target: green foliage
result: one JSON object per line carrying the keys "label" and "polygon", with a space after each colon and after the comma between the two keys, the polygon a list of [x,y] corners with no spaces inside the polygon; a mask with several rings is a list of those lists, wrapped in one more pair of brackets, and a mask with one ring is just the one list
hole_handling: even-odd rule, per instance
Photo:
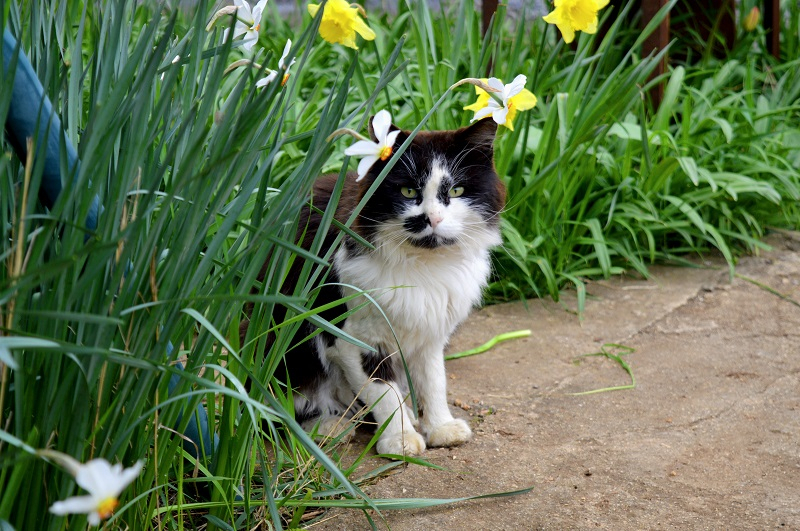
{"label": "green foliage", "polygon": [[[3,21],[21,41],[81,157],[81,170],[50,211],[36,205],[42,167],[7,155],[0,159],[0,258],[0,328],[0,368],[0,519],[19,529],[65,529],[68,520],[45,512],[53,502],[79,493],[71,476],[33,455],[35,448],[52,448],[84,461],[97,456],[128,465],[145,458],[144,472],[122,496],[122,505],[107,527],[251,529],[263,521],[278,529],[308,522],[315,507],[390,509],[424,507],[451,500],[368,500],[358,487],[399,464],[382,462],[356,478],[357,465],[370,457],[366,450],[354,458],[332,443],[320,449],[292,419],[292,392],[271,379],[303,318],[341,336],[343,332],[311,310],[315,281],[324,277],[330,256],[318,256],[321,240],[305,252],[294,242],[299,212],[317,175],[347,171],[341,142],[327,137],[341,126],[362,130],[370,113],[387,107],[401,128],[460,128],[472,117],[462,108],[475,100],[472,86],[449,90],[461,78],[493,75],[507,82],[522,72],[540,104],[516,118],[514,132],[502,129],[496,143],[496,166],[508,185],[509,199],[502,226],[506,245],[496,253],[497,278],[489,290],[492,300],[558,294],[573,284],[584,300],[583,279],[634,270],[646,276],[648,264],[716,247],[734,265],[737,251],[757,248],[766,226],[799,227],[800,72],[795,61],[773,66],[754,42],[728,60],[674,68],[662,79],[649,79],[660,57],[639,57],[642,35],[624,30],[623,18],[612,21],[603,39],[581,34],[572,48],[540,20],[505,20],[501,10],[484,39],[473,2],[464,0],[437,14],[424,2],[402,2],[397,13],[367,18],[378,37],[357,52],[322,41],[305,10],[301,22],[285,22],[271,3],[254,57],[263,67],[227,67],[245,56],[239,43],[221,38],[228,19],[205,31],[213,8],[207,1],[187,12],[122,0],[103,2],[11,2],[4,5]],[[206,407],[220,442],[209,459],[194,459],[184,448],[184,431],[198,403]],[[297,60],[287,84],[254,85],[276,61],[288,37]],[[287,270],[298,259],[305,264],[294,294],[280,292]],[[98,229],[88,232],[82,223],[96,194],[104,208]],[[648,108],[646,90],[665,81],[665,99],[658,109]],[[0,84],[0,110],[8,109],[10,90],[6,78]],[[253,319],[243,345],[238,330],[249,308]],[[289,308],[285,322],[271,320],[277,304]],[[69,516],[69,527],[84,527],[84,516]],[[275,332],[274,345],[265,353],[267,330]],[[170,378],[180,382],[170,394]]]}

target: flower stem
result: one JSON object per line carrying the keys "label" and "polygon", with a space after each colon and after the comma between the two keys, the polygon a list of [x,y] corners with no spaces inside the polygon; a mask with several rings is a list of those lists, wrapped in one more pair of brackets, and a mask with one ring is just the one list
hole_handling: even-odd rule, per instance
{"label": "flower stem", "polygon": [[223,73],[223,76],[227,75],[233,70],[237,68],[245,66],[249,66],[258,70],[262,68],[260,64],[254,62],[249,59],[240,59],[227,66]]}
{"label": "flower stem", "polygon": [[448,90],[449,91],[463,84],[471,84],[477,86],[483,90],[501,106],[504,106],[503,99],[496,94],[501,91],[492,87],[485,83],[481,80],[477,78],[465,78],[458,81],[452,85]]}
{"label": "flower stem", "polygon": [[326,142],[329,142],[338,136],[341,136],[346,134],[352,136],[358,140],[369,140],[369,139],[352,129],[348,128],[341,128],[334,131],[326,138]]}

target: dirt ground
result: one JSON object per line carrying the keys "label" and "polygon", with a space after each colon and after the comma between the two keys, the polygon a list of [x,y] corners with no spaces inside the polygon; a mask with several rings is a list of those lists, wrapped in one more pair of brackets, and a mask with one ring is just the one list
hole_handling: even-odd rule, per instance
{"label": "dirt ground", "polygon": [[[364,489],[373,498],[428,497],[451,498],[533,487],[532,492],[511,498],[475,500],[429,510],[385,512],[377,525],[397,530],[639,529],[800,529],[800,305],[800,269],[800,234],[781,233],[767,238],[774,250],[741,260],[735,271],[792,299],[787,300],[740,277],[730,281],[727,266],[706,262],[713,269],[654,267],[652,281],[620,279],[591,283],[583,323],[564,307],[575,308],[575,302],[530,301],[527,309],[521,304],[497,305],[475,312],[452,340],[451,351],[469,350],[501,332],[531,328],[531,337],[503,343],[484,354],[448,362],[450,409],[471,422],[475,435],[470,443],[454,449],[429,449],[422,457],[449,470],[443,471],[413,465]],[[608,342],[636,349],[623,357],[635,374],[636,388],[577,396],[573,393],[630,383],[630,377],[616,361],[603,357],[579,357],[599,351]],[[369,529],[362,512],[334,512],[312,529]]]}

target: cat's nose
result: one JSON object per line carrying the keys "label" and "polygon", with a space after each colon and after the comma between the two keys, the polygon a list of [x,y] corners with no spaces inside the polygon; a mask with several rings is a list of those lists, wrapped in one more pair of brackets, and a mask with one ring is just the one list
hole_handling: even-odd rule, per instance
{"label": "cat's nose", "polygon": [[431,226],[433,230],[434,229],[443,221],[443,217],[441,215],[437,214],[433,214],[428,216],[428,222]]}

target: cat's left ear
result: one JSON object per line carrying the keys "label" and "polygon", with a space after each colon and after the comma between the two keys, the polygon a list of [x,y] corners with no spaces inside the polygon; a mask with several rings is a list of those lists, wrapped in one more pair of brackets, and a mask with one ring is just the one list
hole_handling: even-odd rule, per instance
{"label": "cat's left ear", "polygon": [[493,144],[497,129],[497,124],[492,118],[488,117],[458,131],[458,135],[463,143],[481,147],[489,151],[493,151]]}

